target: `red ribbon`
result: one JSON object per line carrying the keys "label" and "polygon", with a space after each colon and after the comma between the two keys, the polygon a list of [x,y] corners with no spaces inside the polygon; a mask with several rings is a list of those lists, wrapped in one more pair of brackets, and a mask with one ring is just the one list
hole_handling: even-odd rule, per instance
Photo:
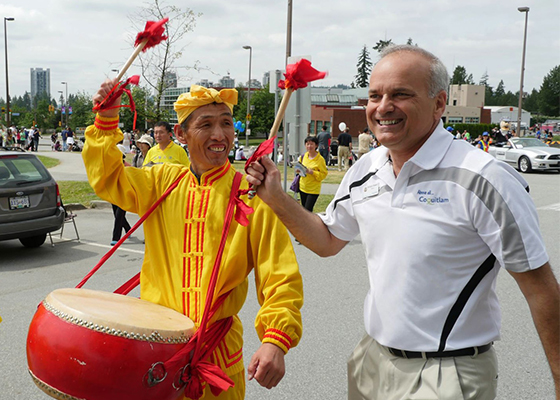
{"label": "red ribbon", "polygon": [[249,158],[246,162],[244,167],[246,172],[251,163],[257,161],[264,156],[266,156],[272,153],[274,146],[276,135],[272,137],[261,143]]}
{"label": "red ribbon", "polygon": [[310,61],[306,59],[302,59],[295,63],[286,66],[285,80],[280,80],[278,86],[282,89],[292,88],[294,90],[306,87],[308,83],[315,80],[322,79],[327,75],[327,72],[321,72],[312,67]]}
{"label": "red ribbon", "polygon": [[157,45],[162,41],[167,39],[168,37],[164,35],[165,29],[164,24],[168,22],[169,18],[165,18],[159,21],[147,21],[145,26],[145,30],[138,33],[136,39],[135,43],[135,47],[137,46],[146,40],[149,40],[142,51],[144,52],[148,49]]}
{"label": "red ribbon", "polygon": [[[140,77],[139,75],[134,75],[127,79],[126,81],[117,83],[104,99],[93,107],[93,112],[97,113],[100,111],[118,108],[130,108],[134,115],[133,125],[133,129],[135,129],[137,114],[135,105],[133,97],[130,91],[127,87],[130,84],[134,85],[138,85]],[[116,99],[124,93],[129,97],[129,105],[112,105]]]}

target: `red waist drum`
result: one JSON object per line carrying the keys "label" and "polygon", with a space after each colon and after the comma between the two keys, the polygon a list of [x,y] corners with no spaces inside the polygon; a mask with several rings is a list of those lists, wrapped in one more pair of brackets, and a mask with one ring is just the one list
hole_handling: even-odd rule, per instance
{"label": "red waist drum", "polygon": [[144,300],[111,293],[82,289],[59,289],[50,293],[40,305],[30,324],[27,341],[27,353],[29,372],[38,387],[52,397],[59,399],[118,400],[128,399],[141,400],[172,400],[182,398],[184,392],[173,385],[175,371],[163,371],[163,363],[188,343],[195,331],[194,323],[187,317],[171,309]]}

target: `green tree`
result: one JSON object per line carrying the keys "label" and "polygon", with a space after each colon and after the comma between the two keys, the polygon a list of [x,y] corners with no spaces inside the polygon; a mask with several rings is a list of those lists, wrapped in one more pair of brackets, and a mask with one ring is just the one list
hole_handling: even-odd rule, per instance
{"label": "green tree", "polygon": [[505,86],[503,80],[500,80],[500,81],[494,92],[493,101],[494,99],[494,105],[499,105],[497,106],[506,105],[502,102],[504,102],[504,98],[506,93],[505,90]]}
{"label": "green tree", "polygon": [[467,74],[465,67],[458,65],[455,69],[452,76],[451,83],[452,84],[459,84],[457,85],[466,84],[474,84],[473,78],[472,74]]}
{"label": "green tree", "polygon": [[390,40],[379,40],[373,48],[375,50],[379,53],[381,53],[382,52],[384,48],[393,44],[392,39],[388,39]]}
{"label": "green tree", "polygon": [[92,111],[92,105],[93,107],[91,96],[85,92],[81,91],[74,95],[69,96],[69,104],[72,108],[72,114],[69,119],[69,126],[73,129],[86,127],[94,123],[95,114]]}
{"label": "green tree", "polygon": [[269,85],[266,85],[265,88],[259,90],[251,93],[251,107],[255,107],[252,113],[252,117],[250,125],[251,131],[257,133],[263,133],[268,134],[274,122],[275,114],[274,103],[275,105],[274,94],[269,92]]}
{"label": "green tree", "polygon": [[488,81],[489,77],[486,71],[482,76],[479,82],[479,85],[481,85],[485,86],[485,105],[491,106],[497,104],[494,104],[494,94],[492,86],[489,85]]}
{"label": "green tree", "polygon": [[545,115],[552,116],[560,116],[560,65],[555,67],[545,76],[541,85],[538,103],[540,112]]}
{"label": "green tree", "polygon": [[169,21],[166,25],[165,34],[168,38],[146,53],[141,53],[138,59],[141,66],[143,79],[155,94],[154,109],[154,120],[160,120],[164,119],[164,111],[161,107],[161,98],[164,90],[171,86],[169,77],[176,72],[175,62],[181,58],[186,46],[179,43],[186,43],[183,39],[186,34],[194,30],[197,18],[201,16],[188,8],[183,9],[176,6],[167,4],[164,0],[153,0],[137,14],[130,18],[135,28],[142,31],[146,20],[160,20],[168,16]]}
{"label": "green tree", "polygon": [[532,113],[538,113],[539,111],[539,107],[538,103],[539,93],[536,89],[533,88],[532,92],[528,94],[525,98],[523,102],[523,109]]}
{"label": "green tree", "polygon": [[355,77],[355,86],[361,88],[368,87],[369,77],[371,71],[372,65],[369,52],[366,45],[364,45],[362,50],[359,55],[358,59],[357,68],[357,74]]}

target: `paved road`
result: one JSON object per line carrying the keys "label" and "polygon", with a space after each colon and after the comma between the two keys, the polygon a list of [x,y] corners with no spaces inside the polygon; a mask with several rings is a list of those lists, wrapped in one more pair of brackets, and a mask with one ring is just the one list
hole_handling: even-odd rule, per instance
{"label": "paved road", "polygon": [[[302,246],[294,246],[304,280],[306,299],[303,311],[304,325],[304,336],[299,346],[291,351],[287,357],[287,375],[278,388],[268,392],[253,381],[247,385],[247,399],[296,399],[317,400],[346,398],[346,377],[345,360],[363,334],[362,306],[367,287],[367,277],[361,243],[359,237],[334,258],[320,259]],[[37,305],[49,292],[57,288],[75,286],[109,248],[110,235],[113,219],[111,211],[106,209],[77,211],[77,220],[82,242],[56,240],[55,248],[45,245],[38,249],[25,249],[16,241],[0,242],[0,314],[5,319],[0,325],[0,399],[48,399],[32,383],[26,371],[25,342],[27,328]],[[499,400],[550,400],[554,398],[550,373],[524,299],[512,278],[503,271],[499,276],[497,288],[503,310],[503,338],[496,345],[500,365]],[[532,195],[537,206],[544,237],[556,275],[560,277],[560,252],[558,228],[560,224],[560,174],[533,174],[526,176],[532,188]],[[111,290],[138,271],[143,257],[142,232],[140,231],[114,255],[86,287],[93,289]],[[259,344],[252,325],[258,306],[252,283],[246,305],[240,315],[245,327],[245,364]],[[64,239],[71,239],[73,232],[67,224]],[[130,216],[130,222],[136,221],[137,216]]]}

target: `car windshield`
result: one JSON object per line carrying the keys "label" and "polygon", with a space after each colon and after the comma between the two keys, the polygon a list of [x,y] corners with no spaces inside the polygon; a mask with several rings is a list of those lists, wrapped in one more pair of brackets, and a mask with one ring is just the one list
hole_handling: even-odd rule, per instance
{"label": "car windshield", "polygon": [[517,146],[522,145],[520,146],[527,147],[547,147],[547,145],[540,140],[535,138],[515,138],[517,139],[512,139],[512,142]]}
{"label": "car windshield", "polygon": [[31,183],[45,182],[50,180],[50,176],[45,168],[37,158],[26,156],[4,156],[0,158],[0,188],[12,188],[21,187]]}

